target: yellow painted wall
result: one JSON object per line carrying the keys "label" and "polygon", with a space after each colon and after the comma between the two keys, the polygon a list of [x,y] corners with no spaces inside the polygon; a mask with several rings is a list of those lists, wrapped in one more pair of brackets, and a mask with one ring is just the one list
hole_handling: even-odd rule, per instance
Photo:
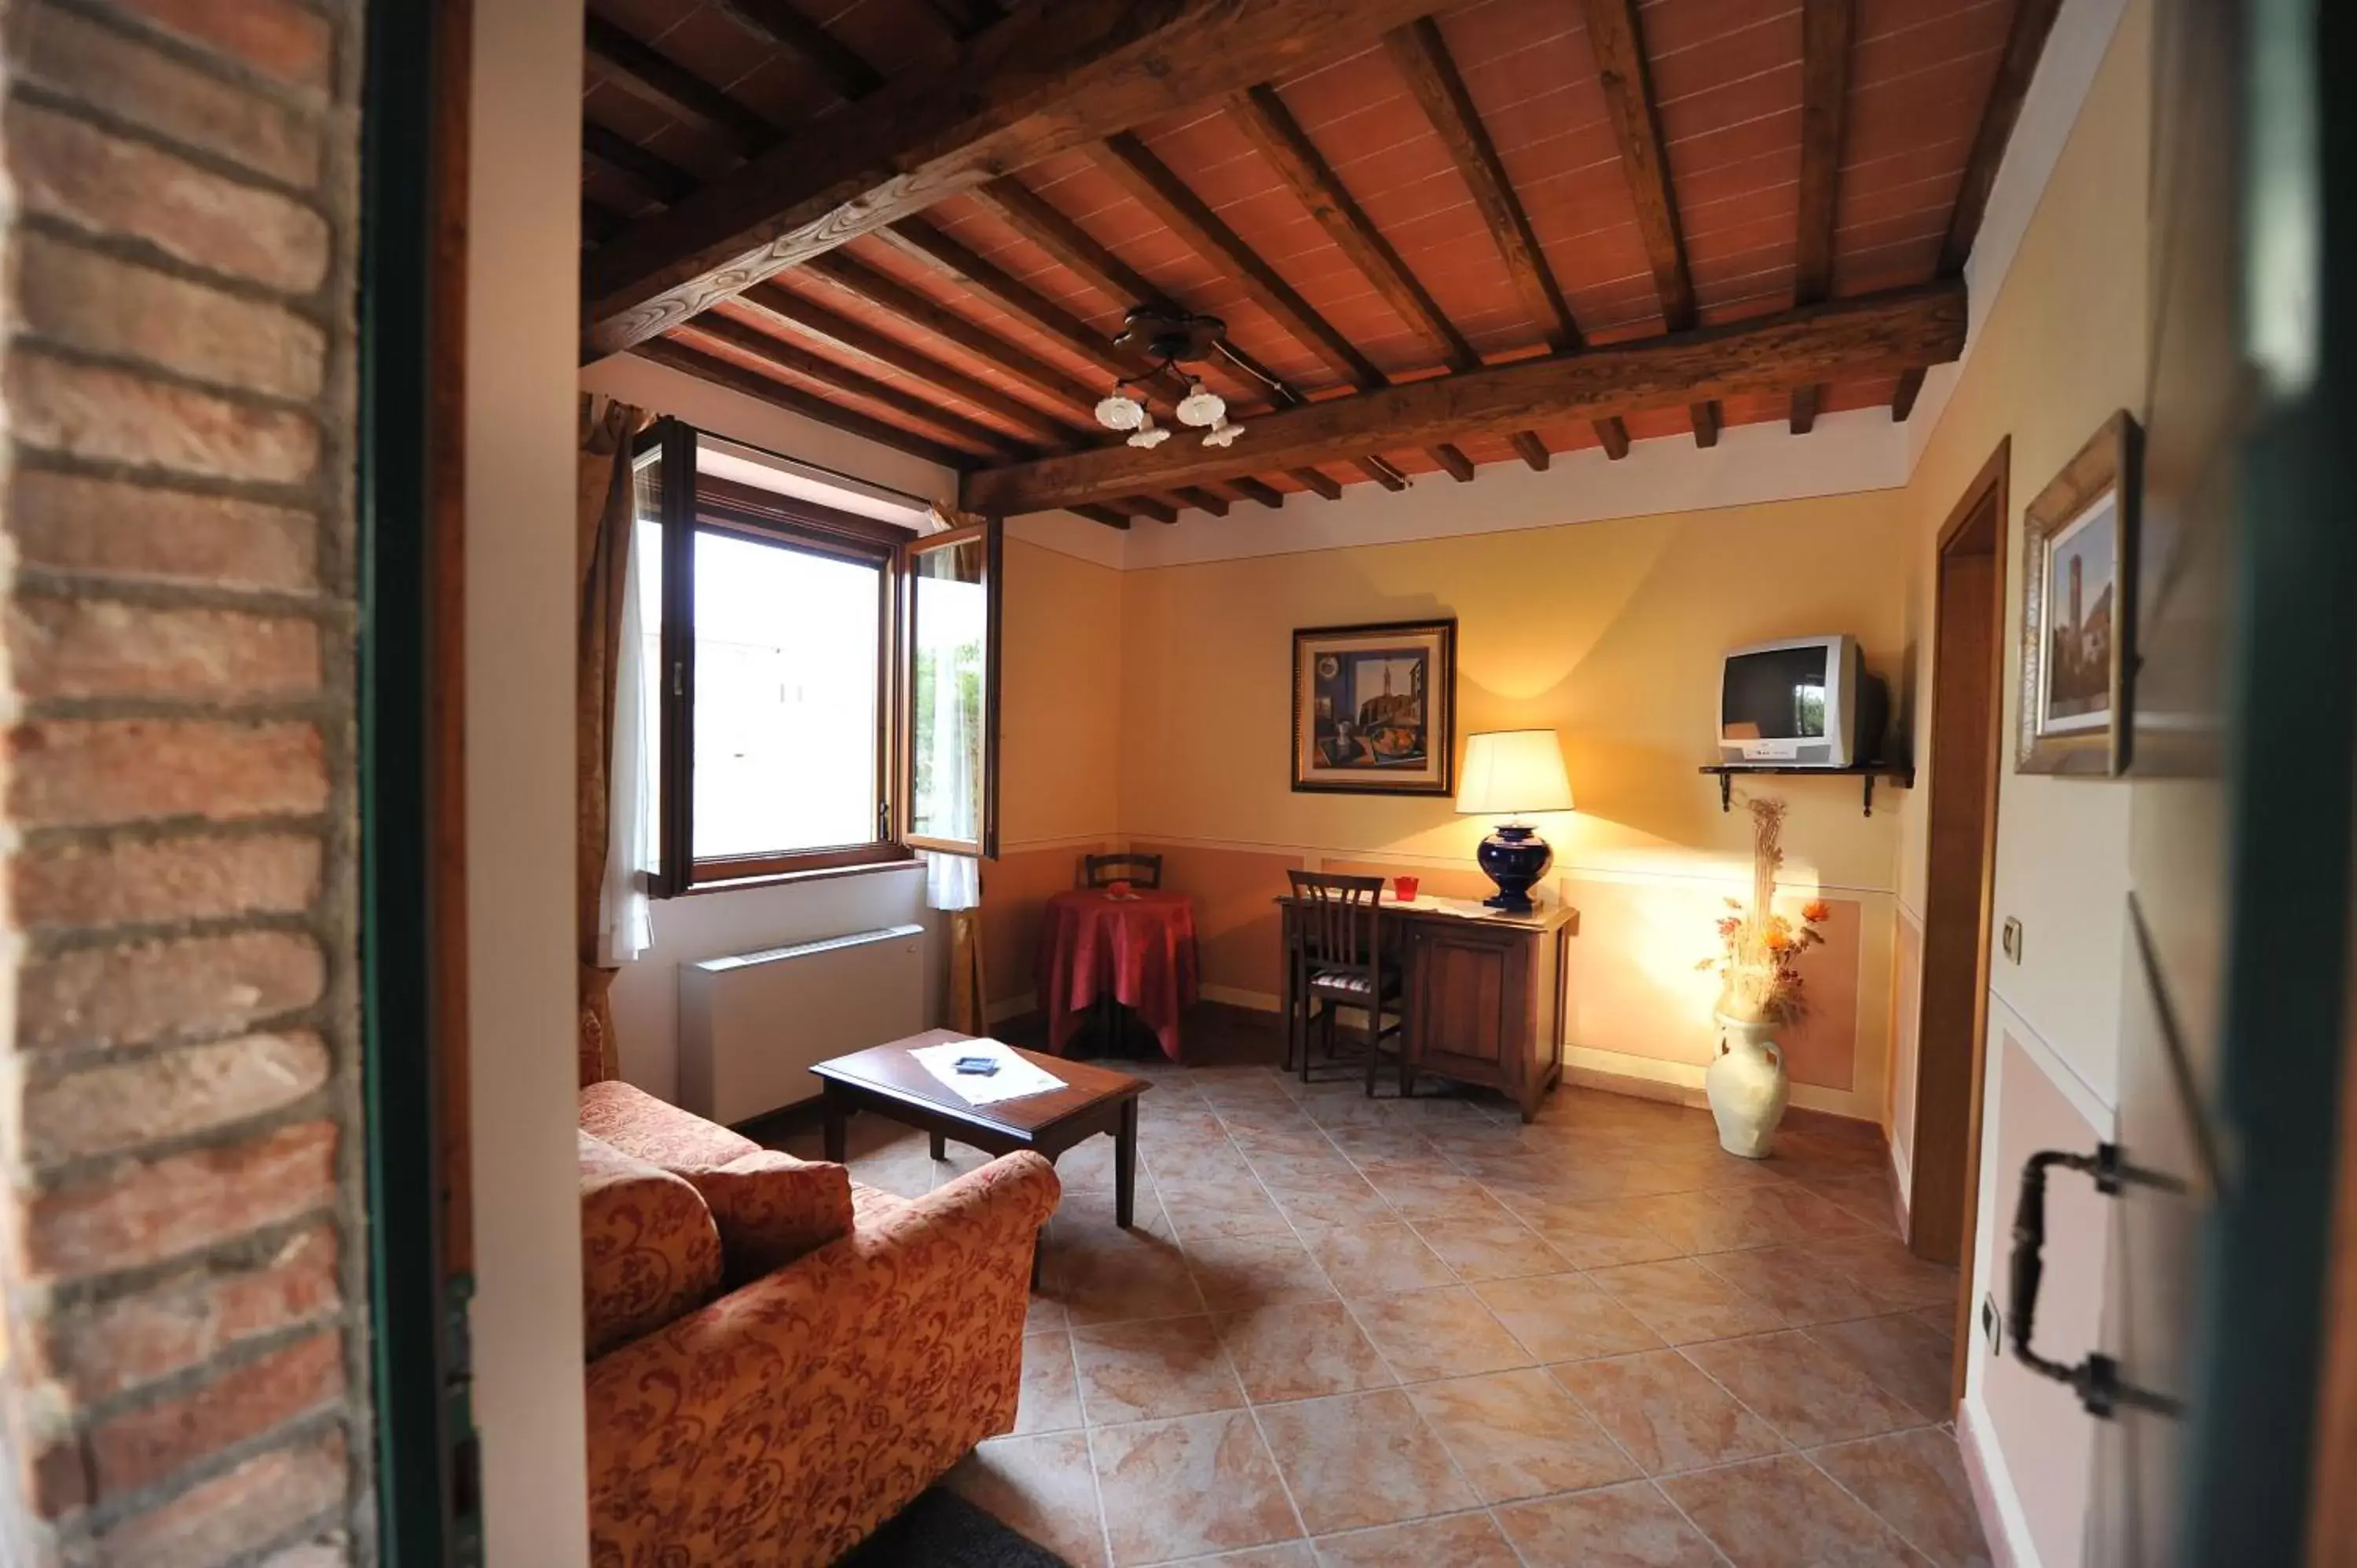
{"label": "yellow painted wall", "polygon": [[[1713,1048],[1710,981],[1693,966],[1710,952],[1718,897],[1748,888],[1749,817],[1720,812],[1716,783],[1695,770],[1713,757],[1719,657],[1727,647],[1787,635],[1847,630],[1861,639],[1870,669],[1894,676],[1906,658],[1903,609],[1912,551],[1893,491],[1128,572],[1125,576],[1121,827],[1130,840],[1251,857],[1234,866],[1280,887],[1283,865],[1354,860],[1471,874],[1473,847],[1491,825],[1432,799],[1295,794],[1287,772],[1291,633],[1298,627],[1453,616],[1459,621],[1458,732],[1549,725],[1561,731],[1578,811],[1543,822],[1573,900],[1598,906],[1575,944],[1573,1062],[1694,1087]],[[1771,791],[1790,802],[1788,886],[1841,889],[1853,923],[1822,986],[1835,1043],[1818,1040],[1797,1101],[1875,1120],[1882,1112],[1898,831],[1887,805],[1867,820],[1854,781],[1778,779]],[[1205,975],[1214,992],[1258,993],[1276,966],[1269,961]]]}
{"label": "yellow painted wall", "polygon": [[[1973,1293],[2007,1296],[2001,1240],[2011,1212],[2006,1194],[2025,1150],[2112,1136],[2126,953],[2131,786],[2014,773],[2011,762],[2019,678],[2021,510],[2115,409],[2142,413],[2149,355],[2147,332],[2152,32],[2149,0],[2130,0],[2028,229],[1900,502],[1910,555],[1904,636],[1918,656],[1914,690],[1928,691],[1937,530],[2000,439],[2011,438],[2007,670],[1995,898],[1996,918],[2019,918],[2026,936],[2022,961],[1996,958]],[[2093,1423],[2029,1372],[1980,1347],[1974,1351],[1963,1428],[1990,1473],[2018,1554],[2061,1568],[2082,1561],[2094,1447]],[[2079,1208],[2050,1215],[2050,1252],[2072,1261],[2046,1283],[2040,1321],[2073,1324],[2081,1345],[2098,1324],[2109,1250],[2101,1212]],[[1921,790],[1900,808],[1899,892],[1909,911],[1922,910],[1927,851]],[[1900,1158],[1916,1082],[1913,1061],[1894,1062]],[[1916,1005],[1914,967],[1902,964],[1898,1007]],[[1896,1048],[1912,1051],[1914,1032],[1901,1029]]]}

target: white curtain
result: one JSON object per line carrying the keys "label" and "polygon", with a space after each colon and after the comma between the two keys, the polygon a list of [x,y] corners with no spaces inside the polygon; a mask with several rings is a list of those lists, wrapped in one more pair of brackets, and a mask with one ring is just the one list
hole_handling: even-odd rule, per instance
{"label": "white curtain", "polygon": [[[959,836],[978,835],[977,809],[978,784],[968,768],[970,717],[958,699],[960,684],[955,679],[937,679],[931,682],[931,769],[941,820],[958,827]],[[924,852],[929,907],[942,910],[970,909],[979,905],[979,861],[974,855],[946,852]],[[928,586],[937,592],[961,585],[936,582]]]}
{"label": "white curtain", "polygon": [[657,749],[656,715],[651,690],[648,632],[642,603],[642,527],[631,528],[626,562],[616,683],[616,711],[608,779],[608,843],[599,908],[600,959],[608,967],[632,961],[651,945],[651,904],[646,889]]}

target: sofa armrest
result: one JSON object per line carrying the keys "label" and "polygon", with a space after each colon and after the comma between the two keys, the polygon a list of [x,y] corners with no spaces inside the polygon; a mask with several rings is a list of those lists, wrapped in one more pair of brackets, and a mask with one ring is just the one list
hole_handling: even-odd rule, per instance
{"label": "sofa armrest", "polygon": [[981,1439],[1013,1426],[1033,1247],[1061,1191],[1051,1165],[1035,1154],[1017,1154],[995,1161],[589,1365],[587,1384],[593,1560],[601,1568],[661,1562],[667,1568],[725,1563],[797,1568],[828,1563],[920,1491]]}

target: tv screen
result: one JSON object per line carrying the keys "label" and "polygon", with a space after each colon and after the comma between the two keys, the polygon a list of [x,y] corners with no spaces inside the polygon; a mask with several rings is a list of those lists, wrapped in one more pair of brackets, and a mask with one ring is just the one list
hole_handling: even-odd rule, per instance
{"label": "tv screen", "polygon": [[1827,645],[1761,650],[1727,659],[1724,667],[1722,700],[1723,740],[1824,739],[1827,735]]}

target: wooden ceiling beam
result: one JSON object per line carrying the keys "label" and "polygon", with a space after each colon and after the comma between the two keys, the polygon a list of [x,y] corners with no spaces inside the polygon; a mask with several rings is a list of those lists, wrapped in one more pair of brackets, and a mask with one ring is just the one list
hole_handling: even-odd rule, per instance
{"label": "wooden ceiling beam", "polygon": [[963,444],[1012,456],[1035,452],[1035,448],[992,427],[937,405],[900,387],[886,383],[725,315],[707,313],[684,328],[807,379],[933,426]]}
{"label": "wooden ceiling beam", "polygon": [[1006,16],[1006,7],[996,0],[926,0],[927,8],[942,23],[954,39],[963,42]]}
{"label": "wooden ceiling beam", "polygon": [[[2060,10],[2061,0],[2018,0],[1999,67],[1975,134],[1975,142],[1943,239],[1940,261],[1940,276],[1960,277],[1978,235],[2002,161],[2044,47]],[[1902,373],[1891,404],[1893,421],[1904,422],[1910,414],[1923,381],[1923,368],[1914,367]]]}
{"label": "wooden ceiling beam", "polygon": [[1406,20],[1431,0],[1032,0],[932,64],[895,76],[865,98],[798,128],[791,137],[597,250],[584,270],[584,348],[592,356],[625,349],[772,274],[994,177],[1352,48]]}
{"label": "wooden ceiling beam", "polygon": [[[1385,36],[1385,48],[1457,166],[1526,311],[1556,352],[1578,349],[1585,340],[1517,194],[1435,20],[1426,16]],[[1627,437],[1615,420],[1598,424],[1598,438],[1615,458],[1627,453]]]}
{"label": "wooden ceiling beam", "polygon": [[697,182],[692,174],[600,124],[585,120],[582,132],[585,156],[600,164],[627,183],[642,191],[650,199],[668,205],[676,202],[695,188]]}
{"label": "wooden ceiling beam", "polygon": [[1135,135],[1125,133],[1103,141],[1097,162],[1136,199],[1197,252],[1232,276],[1291,336],[1357,387],[1379,385],[1385,380],[1381,371],[1262,258]]}
{"label": "wooden ceiling beam", "polygon": [[[1830,296],[1833,283],[1841,162],[1846,131],[1850,50],[1854,32],[1856,0],[1803,0],[1803,124],[1799,179],[1794,305],[1806,306]],[[1823,389],[1813,384],[1792,392],[1789,424],[1792,435],[1808,434],[1821,407]]]}
{"label": "wooden ceiling beam", "polygon": [[915,289],[846,255],[831,253],[812,259],[805,270],[909,324],[958,346],[1068,407],[1089,409],[1100,396],[1102,391],[966,319]]}
{"label": "wooden ceiling beam", "polygon": [[1242,499],[1254,501],[1266,508],[1282,509],[1286,493],[1256,478],[1249,476],[1240,476],[1224,482],[1228,488]]}
{"label": "wooden ceiling beam", "polygon": [[1404,323],[1426,335],[1453,371],[1477,366],[1480,357],[1351,196],[1274,88],[1259,83],[1228,101],[1227,110],[1265,160],[1273,166],[1318,225]]}
{"label": "wooden ceiling beam", "polygon": [[[1588,35],[1635,208],[1640,234],[1653,274],[1665,330],[1673,334],[1690,330],[1697,320],[1696,303],[1668,164],[1666,144],[1652,84],[1634,0],[1583,0]],[[1717,407],[1697,405],[1688,410],[1697,446],[1714,446],[1722,417]]]}
{"label": "wooden ceiling beam", "polygon": [[1118,378],[1134,375],[1150,364],[1143,356],[1124,352],[1107,338],[1026,284],[922,219],[909,219],[881,231],[897,246],[949,275],[969,291],[985,295],[1072,354],[1091,361],[1108,375]]}
{"label": "wooden ceiling beam", "polygon": [[973,468],[977,461],[974,456],[753,371],[733,362],[667,338],[638,344],[632,351],[640,358],[949,468],[963,471]]}
{"label": "wooden ceiling beam", "polygon": [[1182,500],[1216,517],[1223,518],[1228,515],[1230,505],[1227,499],[1202,487],[1187,486],[1178,488],[1174,493]]}
{"label": "wooden ceiling beam", "polygon": [[591,244],[603,243],[627,226],[629,220],[626,215],[585,195],[581,201],[582,231],[585,242]]}
{"label": "wooden ceiling beam", "polygon": [[1286,469],[1288,476],[1302,483],[1308,490],[1329,501],[1340,499],[1342,493],[1342,485],[1318,467],[1305,465]]}
{"label": "wooden ceiling beam", "polygon": [[766,118],[620,27],[590,12],[585,18],[587,52],[614,71],[617,86],[666,112],[729,138],[749,155],[775,144],[781,133]]}
{"label": "wooden ceiling beam", "polygon": [[1120,499],[1120,504],[1130,510],[1133,516],[1143,515],[1166,524],[1175,524],[1178,514],[1178,509],[1152,495],[1128,495]]}
{"label": "wooden ceiling beam", "polygon": [[[1230,113],[1324,231],[1405,325],[1421,331],[1437,347],[1452,373],[1478,368],[1480,357],[1357,202],[1274,88],[1259,83],[1229,102]],[[1462,453],[1433,454],[1455,476]]]}
{"label": "wooden ceiling beam", "polygon": [[881,87],[884,78],[873,66],[786,0],[709,0],[715,8],[759,38],[800,57],[819,72],[838,96],[849,102],[865,96]]}
{"label": "wooden ceiling beam", "polygon": [[1519,432],[1509,436],[1510,443],[1518,456],[1534,470],[1544,471],[1550,467],[1551,453],[1542,439],[1533,432]]}
{"label": "wooden ceiling beam", "polygon": [[1451,478],[1459,482],[1469,482],[1476,477],[1475,466],[1460,448],[1451,443],[1440,443],[1427,448]]}
{"label": "wooden ceiling beam", "polygon": [[1421,446],[1479,434],[1502,435],[1571,421],[1745,395],[1786,392],[1797,385],[1846,377],[1888,374],[1909,364],[1944,362],[1961,354],[1965,326],[1965,295],[1961,282],[1949,282],[1835,301],[1772,317],[1390,387],[1261,415],[1232,449],[1175,441],[1151,451],[1112,446],[978,473],[965,482],[965,510],[1014,513],[1181,484],[1225,481],[1241,474],[1332,460],[1336,453]]}
{"label": "wooden ceiling beam", "polygon": [[1405,476],[1377,456],[1360,456],[1351,459],[1351,465],[1387,491],[1399,492],[1408,489],[1409,483]]}
{"label": "wooden ceiling beam", "polygon": [[1112,528],[1126,531],[1132,524],[1128,515],[1109,505],[1083,503],[1065,509],[1079,516]]}
{"label": "wooden ceiling beam", "polygon": [[1080,418],[1067,404],[1059,403],[1064,421],[883,332],[832,310],[771,282],[756,286],[740,297],[741,302],[841,349],[889,366],[947,394],[991,413],[1058,446],[1074,446],[1072,426]]}

